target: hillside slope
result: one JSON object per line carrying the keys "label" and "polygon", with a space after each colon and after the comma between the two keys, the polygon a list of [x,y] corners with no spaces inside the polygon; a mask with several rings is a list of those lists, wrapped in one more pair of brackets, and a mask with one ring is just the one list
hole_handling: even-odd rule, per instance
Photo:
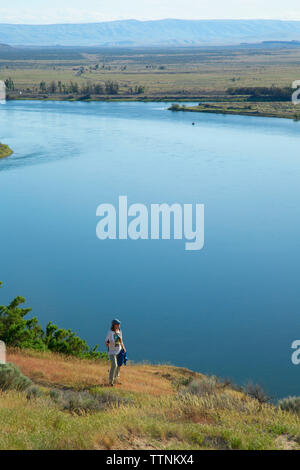
{"label": "hillside slope", "polygon": [[9,24],[0,24],[0,43],[15,45],[45,46],[54,45],[77,46],[106,46],[110,45],[121,46],[141,46],[162,45],[166,46],[179,45],[235,44],[242,42],[255,42],[275,40],[286,41],[300,39],[300,21],[260,20],[188,20],[166,19],[162,20],[145,21],[129,20],[84,24],[23,25]]}
{"label": "hillside slope", "polygon": [[[300,419],[295,415],[280,410],[270,405],[263,405],[241,392],[234,390],[229,386],[189,370],[166,365],[128,364],[121,372],[122,384],[113,388],[107,387],[108,362],[104,360],[93,361],[76,359],[51,353],[24,352],[9,350],[8,360],[19,366],[22,372],[39,385],[27,393],[10,390],[0,392],[0,449],[230,449],[300,449]],[[87,408],[91,398],[98,401],[98,409]]]}

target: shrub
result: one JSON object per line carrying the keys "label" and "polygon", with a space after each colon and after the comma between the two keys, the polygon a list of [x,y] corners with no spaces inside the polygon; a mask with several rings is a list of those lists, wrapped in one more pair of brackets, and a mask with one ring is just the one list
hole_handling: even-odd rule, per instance
{"label": "shrub", "polygon": [[300,396],[292,396],[282,399],[278,402],[278,406],[283,410],[285,411],[289,411],[300,415]]}
{"label": "shrub", "polygon": [[169,108],[169,110],[174,111],[180,111],[181,109],[181,108],[179,104],[172,104]]}
{"label": "shrub", "polygon": [[80,415],[103,410],[110,405],[115,406],[119,406],[122,404],[127,404],[131,401],[110,391],[104,391],[97,395],[91,393],[87,391],[80,392],[72,391],[66,391],[52,390],[50,393],[50,398],[63,410]]}
{"label": "shrub", "polygon": [[33,386],[28,388],[26,397],[28,401],[29,400],[34,399],[42,396],[42,391],[39,387]]}
{"label": "shrub", "polygon": [[97,350],[98,345],[91,349],[86,342],[70,329],[66,330],[59,327],[51,322],[48,322],[45,332],[40,325],[36,317],[29,319],[25,318],[28,313],[31,312],[31,308],[24,308],[20,306],[26,301],[23,297],[18,296],[7,306],[0,306],[0,339],[4,341],[8,346],[17,347],[21,349],[25,348],[45,351],[48,350],[78,357],[83,358],[95,359],[100,358],[107,358],[107,353],[102,353]]}
{"label": "shrub", "polygon": [[60,398],[60,402],[62,405],[63,409],[77,414],[83,414],[89,412],[102,410],[104,408],[102,404],[99,403],[97,399],[87,392],[79,392],[67,391],[62,394]]}
{"label": "shrub", "polygon": [[217,389],[219,389],[222,385],[218,379],[214,376],[210,376],[212,377],[204,377],[200,379],[194,380],[190,383],[188,385],[185,389],[184,392],[199,396],[208,395],[215,393]]}
{"label": "shrub", "polygon": [[58,401],[60,397],[60,392],[57,390],[51,390],[50,393],[50,397],[53,401],[58,402]]}
{"label": "shrub", "polygon": [[261,404],[267,403],[271,401],[271,399],[268,395],[263,389],[260,385],[256,384],[249,383],[245,388],[245,393],[246,393],[251,397],[255,399]]}
{"label": "shrub", "polygon": [[19,391],[23,391],[27,389],[32,383],[30,379],[22,375],[18,368],[14,365],[10,363],[6,364],[0,364],[0,389],[4,391],[11,389],[14,389]]}

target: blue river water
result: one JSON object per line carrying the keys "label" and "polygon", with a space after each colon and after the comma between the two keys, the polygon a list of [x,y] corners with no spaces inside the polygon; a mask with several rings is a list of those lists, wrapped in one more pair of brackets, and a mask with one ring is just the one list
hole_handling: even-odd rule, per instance
{"label": "blue river water", "polygon": [[[49,320],[76,331],[92,345],[99,343],[101,350],[111,318],[120,317],[129,358],[138,361],[166,362],[231,379],[242,385],[250,381],[260,384],[274,397],[300,394],[300,366],[293,365],[291,343],[300,337],[300,122],[279,119],[169,112],[165,103],[84,103],[20,101],[0,105],[0,139],[14,150],[13,156],[0,161],[1,226],[0,235],[0,279],[4,284],[1,290],[1,305],[16,295],[23,295],[43,325]],[[201,251],[185,251],[183,240],[99,240],[96,236],[96,208],[101,203],[117,204],[119,195],[127,195],[129,204],[180,203],[203,203],[205,207],[205,245]]]}

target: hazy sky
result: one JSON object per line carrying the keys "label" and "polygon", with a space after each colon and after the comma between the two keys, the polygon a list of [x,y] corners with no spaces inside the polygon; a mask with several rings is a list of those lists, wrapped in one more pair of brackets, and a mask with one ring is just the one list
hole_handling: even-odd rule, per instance
{"label": "hazy sky", "polygon": [[110,1],[102,0],[13,0],[10,7],[9,1],[4,8],[0,6],[0,23],[26,23],[30,24],[76,22],[92,22],[135,18],[140,20],[170,18],[195,19],[251,19],[255,18],[300,20],[300,0],[291,0],[284,2],[280,0],[151,0],[116,0]]}

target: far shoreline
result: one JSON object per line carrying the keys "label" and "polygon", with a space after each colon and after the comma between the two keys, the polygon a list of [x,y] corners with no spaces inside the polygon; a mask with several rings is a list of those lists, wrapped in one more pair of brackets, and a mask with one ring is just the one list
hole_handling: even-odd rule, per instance
{"label": "far shoreline", "polygon": [[[36,97],[31,96],[23,97],[10,97],[8,101],[22,101],[59,102],[83,102],[87,103],[91,102],[118,102],[129,103],[133,102],[150,103],[175,103],[166,109],[176,112],[187,112],[230,115],[234,115],[258,117],[276,118],[287,119],[296,121],[300,121],[300,109],[297,111],[292,103],[288,102],[256,102],[248,103],[234,102],[230,100],[211,101],[207,100],[201,102],[202,97],[192,97],[180,98],[172,96],[168,97],[129,97],[131,98],[119,97],[95,98],[93,97],[84,99],[84,97],[73,98],[62,97],[44,98],[40,96]],[[200,103],[195,106],[186,106],[185,103],[190,103],[196,101]],[[181,107],[178,103],[183,103]]]}
{"label": "far shoreline", "polygon": [[221,102],[220,103],[212,102],[200,103],[196,106],[189,106],[174,104],[167,109],[173,112],[183,112],[206,113],[212,114],[235,115],[254,117],[259,117],[276,118],[287,119],[296,121],[300,121],[300,109],[297,114],[294,104],[283,102],[256,102],[246,103],[234,102]]}

